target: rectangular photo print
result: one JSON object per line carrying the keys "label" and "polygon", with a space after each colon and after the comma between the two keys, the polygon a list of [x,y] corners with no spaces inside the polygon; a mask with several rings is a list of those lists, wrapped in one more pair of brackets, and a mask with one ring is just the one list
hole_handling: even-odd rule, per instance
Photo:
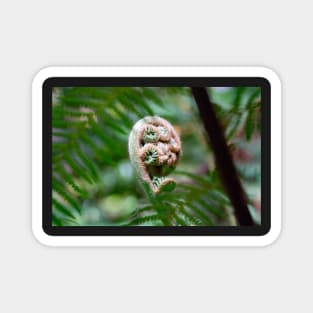
{"label": "rectangular photo print", "polygon": [[44,135],[43,141],[44,155],[44,202],[43,223],[47,233],[58,235],[74,234],[132,234],[136,235],[145,234],[265,234],[269,227],[269,124],[269,91],[265,80],[259,79],[225,81],[221,79],[213,82],[203,80],[198,82],[191,79],[188,87],[173,79],[153,81],[146,79],[129,79],[122,84],[118,79],[96,80],[88,85],[78,78],[72,80],[53,78],[46,81],[43,90]]}

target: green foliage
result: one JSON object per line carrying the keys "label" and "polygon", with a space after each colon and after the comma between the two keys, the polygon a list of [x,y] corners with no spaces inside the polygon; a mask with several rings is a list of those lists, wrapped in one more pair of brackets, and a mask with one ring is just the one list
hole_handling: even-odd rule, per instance
{"label": "green foliage", "polygon": [[[54,89],[53,96],[52,123],[53,127],[52,166],[53,177],[52,181],[53,193],[53,225],[141,225],[145,226],[178,225],[221,225],[233,223],[230,203],[222,188],[214,166],[214,159],[206,140],[206,135],[203,129],[196,106],[190,94],[189,88],[175,87],[167,88],[145,87],[68,87]],[[183,156],[173,176],[178,183],[174,191],[160,193],[153,202],[146,198],[136,179],[128,157],[128,136],[135,122],[147,115],[157,115],[163,117],[172,123],[181,135],[183,151]],[[228,142],[237,148],[253,151],[253,161],[248,164],[236,163],[251,199],[254,200],[258,194],[259,186],[258,172],[260,167],[258,158],[260,122],[260,93],[258,88],[228,88],[224,89],[210,88],[210,94],[216,105],[217,115],[224,126]]]}
{"label": "green foliage", "polygon": [[246,140],[250,140],[254,133],[260,132],[261,122],[261,103],[260,98],[261,96],[259,87],[239,87],[237,88],[226,88],[223,90],[215,89],[215,92],[211,92],[213,101],[219,104],[216,107],[218,114],[225,127],[225,133],[226,137],[230,142],[243,129]]}

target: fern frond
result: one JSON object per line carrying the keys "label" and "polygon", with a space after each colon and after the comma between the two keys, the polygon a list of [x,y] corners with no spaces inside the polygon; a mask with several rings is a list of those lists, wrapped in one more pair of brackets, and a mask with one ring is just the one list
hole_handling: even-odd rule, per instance
{"label": "fern frond", "polygon": [[66,207],[60,202],[53,197],[52,200],[52,202],[53,206],[57,208],[59,212],[60,212],[64,215],[71,218],[75,219],[75,217],[70,210]]}
{"label": "fern frond", "polygon": [[191,213],[192,212],[187,212],[187,210],[182,207],[184,206],[180,206],[179,208],[179,212],[186,221],[187,223],[187,225],[196,226],[202,226],[207,224],[200,220],[200,218],[198,218]]}
{"label": "fern frond", "polygon": [[161,217],[157,214],[153,214],[155,215],[148,215],[143,217],[137,218],[133,220],[129,223],[124,226],[135,226],[144,224],[148,222],[151,223],[157,222],[158,223],[163,224],[161,219],[159,218]]}
{"label": "fern frond", "polygon": [[52,183],[53,191],[55,192],[71,205],[79,214],[81,213],[81,209],[80,206],[74,197],[71,196],[67,191],[63,189],[63,187],[56,179],[52,179]]}

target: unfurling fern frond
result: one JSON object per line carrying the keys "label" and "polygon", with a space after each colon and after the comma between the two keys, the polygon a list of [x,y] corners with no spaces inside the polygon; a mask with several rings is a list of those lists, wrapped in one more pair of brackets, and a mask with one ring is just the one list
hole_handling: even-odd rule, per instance
{"label": "unfurling fern frond", "polygon": [[170,191],[175,188],[176,183],[173,179],[165,177],[167,175],[176,167],[182,154],[181,144],[180,139],[177,133],[170,123],[164,119],[157,116],[148,116],[138,121],[134,126],[130,134],[128,143],[130,159],[138,179],[141,183],[145,191],[150,199],[154,199],[156,194],[165,190]]}

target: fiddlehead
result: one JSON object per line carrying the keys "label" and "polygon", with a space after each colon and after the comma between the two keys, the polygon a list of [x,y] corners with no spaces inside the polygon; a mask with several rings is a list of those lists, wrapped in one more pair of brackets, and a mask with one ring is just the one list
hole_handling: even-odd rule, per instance
{"label": "fiddlehead", "polygon": [[149,197],[153,197],[157,194],[163,191],[170,191],[174,189],[176,185],[175,179],[166,177],[176,166],[182,154],[181,144],[179,136],[171,124],[164,119],[156,116],[149,116],[140,120],[134,125],[129,137],[129,153],[131,162],[138,178]]}

